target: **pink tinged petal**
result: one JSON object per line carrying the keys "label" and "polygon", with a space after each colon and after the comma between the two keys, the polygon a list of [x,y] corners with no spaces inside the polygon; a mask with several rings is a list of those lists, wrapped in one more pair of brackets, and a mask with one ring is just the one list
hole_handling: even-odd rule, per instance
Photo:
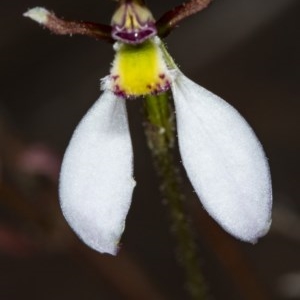
{"label": "pink tinged petal", "polygon": [[109,91],[105,91],[99,99],[87,113],[76,129],[64,156],[60,177],[60,200],[63,213],[72,228],[85,243],[95,250],[116,255],[118,248],[118,244],[125,225],[125,219],[129,209],[133,190],[135,183],[133,176],[133,154],[124,99],[119,98]]}
{"label": "pink tinged petal", "polygon": [[172,88],[176,110],[179,143],[183,164],[190,180],[196,192],[209,214],[229,233],[242,240],[254,243],[260,237],[266,234],[271,224],[271,216],[272,198],[271,181],[268,163],[261,145],[251,128],[239,113],[225,101],[196,84],[178,71],[175,76]]}

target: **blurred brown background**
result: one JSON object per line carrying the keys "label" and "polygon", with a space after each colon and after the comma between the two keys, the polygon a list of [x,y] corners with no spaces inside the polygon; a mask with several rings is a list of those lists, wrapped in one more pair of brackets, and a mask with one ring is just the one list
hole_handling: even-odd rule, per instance
{"label": "blurred brown background", "polygon": [[[113,52],[110,45],[84,37],[63,37],[53,35],[22,16],[23,11],[35,6],[43,6],[68,19],[79,19],[108,23],[116,3],[108,0],[69,1],[42,0],[14,1],[2,0],[0,4],[0,58],[1,62],[0,121],[0,300],[34,299],[187,299],[181,267],[177,267],[174,241],[169,229],[167,208],[162,204],[157,181],[143,134],[141,110],[141,101],[127,101],[135,155],[135,175],[138,183],[122,240],[123,246],[117,259],[96,253],[79,242],[61,217],[57,197],[57,178],[61,158],[76,125],[99,95],[99,79],[108,73]],[[223,232],[203,211],[187,179],[184,187],[197,239],[199,257],[212,299],[300,299],[300,257],[299,144],[299,106],[300,2],[296,0],[215,0],[209,9],[185,21],[167,39],[168,48],[183,72],[195,81],[222,97],[239,110],[252,126],[263,144],[270,163],[273,181],[274,203],[273,223],[270,233],[255,246],[239,242]],[[182,1],[153,1],[147,1],[156,18]]]}

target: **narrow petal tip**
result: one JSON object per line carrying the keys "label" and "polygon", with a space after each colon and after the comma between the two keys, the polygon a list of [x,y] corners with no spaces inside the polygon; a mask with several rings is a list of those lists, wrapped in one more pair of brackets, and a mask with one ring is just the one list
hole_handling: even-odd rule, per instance
{"label": "narrow petal tip", "polygon": [[[256,244],[260,238],[264,237],[269,231],[272,223],[272,219],[269,219],[271,220],[265,222],[265,226],[259,231],[258,232],[256,236],[257,237],[255,237],[250,240],[244,240],[247,242],[254,244]],[[238,236],[237,238],[239,238]]]}
{"label": "narrow petal tip", "polygon": [[37,7],[30,9],[22,15],[25,17],[27,17],[40,24],[46,24],[48,20],[48,18],[50,14],[50,12],[44,8],[40,7]]}

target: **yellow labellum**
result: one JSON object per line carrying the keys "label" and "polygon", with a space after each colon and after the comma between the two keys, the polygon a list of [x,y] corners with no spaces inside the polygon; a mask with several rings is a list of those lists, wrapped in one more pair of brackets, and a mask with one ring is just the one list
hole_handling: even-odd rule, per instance
{"label": "yellow labellum", "polygon": [[112,86],[112,90],[117,94],[125,96],[131,96],[135,97],[151,93],[158,93],[169,88],[169,76],[167,75],[168,71],[162,56],[162,52],[158,44],[153,40],[149,40],[141,44],[136,45],[122,44],[117,51],[111,72]]}

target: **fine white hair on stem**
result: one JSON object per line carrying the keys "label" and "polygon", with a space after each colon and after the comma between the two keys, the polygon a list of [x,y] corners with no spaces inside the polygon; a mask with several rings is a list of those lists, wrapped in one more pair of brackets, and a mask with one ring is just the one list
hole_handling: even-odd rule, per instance
{"label": "fine white hair on stem", "polygon": [[272,197],[270,173],[266,157],[260,143],[251,128],[239,113],[225,101],[191,81],[179,71],[175,71],[172,89],[176,111],[179,144],[182,161],[191,182],[204,207],[213,218],[227,231],[239,239],[253,243],[267,232],[271,223],[271,215]]}
{"label": "fine white hair on stem", "polygon": [[125,226],[125,219],[130,206],[132,194],[135,183],[133,176],[133,154],[124,99],[119,98],[109,91],[105,91],[84,117],[76,129],[64,156],[60,178],[60,199],[62,211],[69,224],[81,239],[88,245],[98,251],[116,255],[118,248],[118,243]]}

